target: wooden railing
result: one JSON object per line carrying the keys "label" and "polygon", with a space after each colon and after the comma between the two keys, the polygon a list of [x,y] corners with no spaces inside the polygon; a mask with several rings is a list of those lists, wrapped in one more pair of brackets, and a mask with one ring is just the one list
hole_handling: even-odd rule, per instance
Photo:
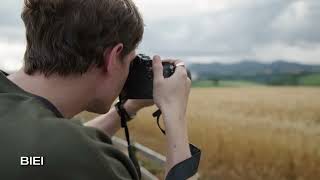
{"label": "wooden railing", "polygon": [[[147,148],[140,144],[135,142],[133,145],[134,146],[136,151],[135,152],[144,157],[150,160],[154,163],[160,166],[163,166],[163,168],[166,161],[166,157],[148,148]],[[127,143],[126,141],[122,139],[117,137],[113,137],[112,140],[115,147],[122,151],[127,153]],[[143,167],[141,167],[141,171],[142,179],[147,180],[158,180],[158,178],[151,173],[146,169]]]}
{"label": "wooden railing", "polygon": [[[144,146],[138,143],[134,142],[135,143],[132,143],[135,148],[136,151],[135,152],[139,154],[141,156],[149,160],[156,165],[164,167],[165,166],[166,158],[166,157]],[[127,143],[126,141],[122,139],[117,137],[113,137],[112,140],[115,147],[122,151],[127,153]],[[158,178],[143,167],[141,167],[141,171],[142,179],[145,180],[158,180]],[[189,179],[197,179],[199,178],[199,174],[197,174],[193,177]]]}

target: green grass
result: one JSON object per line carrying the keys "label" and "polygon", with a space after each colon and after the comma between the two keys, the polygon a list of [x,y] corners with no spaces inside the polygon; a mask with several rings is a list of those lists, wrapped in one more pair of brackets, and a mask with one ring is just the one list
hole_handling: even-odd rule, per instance
{"label": "green grass", "polygon": [[300,78],[299,80],[299,84],[309,86],[320,86],[320,74],[311,74],[313,75],[308,75]]}
{"label": "green grass", "polygon": [[254,82],[246,81],[230,81],[225,80],[217,82],[212,81],[208,80],[203,80],[199,81],[196,81],[192,83],[192,86],[195,87],[239,87],[256,86],[260,86],[260,84]]}

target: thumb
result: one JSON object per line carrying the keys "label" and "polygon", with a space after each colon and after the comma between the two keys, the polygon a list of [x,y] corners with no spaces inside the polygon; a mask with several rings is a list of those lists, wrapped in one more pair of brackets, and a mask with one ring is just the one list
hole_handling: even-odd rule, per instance
{"label": "thumb", "polygon": [[163,72],[163,68],[160,56],[154,56],[153,59],[153,70],[154,80],[160,80],[164,79]]}

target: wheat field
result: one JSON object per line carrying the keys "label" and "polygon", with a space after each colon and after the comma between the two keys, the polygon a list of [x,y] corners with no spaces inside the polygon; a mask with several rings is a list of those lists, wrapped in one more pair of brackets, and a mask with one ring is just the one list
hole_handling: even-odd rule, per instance
{"label": "wheat field", "polygon": [[[320,180],[320,88],[266,87],[243,87],[241,88],[198,88],[192,89],[189,101],[188,116],[190,141],[200,147],[203,153],[199,170],[202,179],[232,180]],[[131,134],[134,140],[161,153],[165,154],[165,140],[151,115],[155,108],[149,108],[140,112],[136,120],[130,124]],[[89,119],[95,115],[84,113],[82,117]],[[116,135],[123,136],[122,130]]]}

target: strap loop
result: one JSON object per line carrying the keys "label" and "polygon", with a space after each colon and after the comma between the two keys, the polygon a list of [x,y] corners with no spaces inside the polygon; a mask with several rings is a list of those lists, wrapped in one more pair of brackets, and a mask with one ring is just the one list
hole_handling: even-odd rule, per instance
{"label": "strap loop", "polygon": [[159,123],[160,119],[160,118],[162,114],[162,113],[160,109],[157,110],[157,111],[152,114],[152,116],[157,118],[157,124],[159,128],[164,135],[166,134],[165,130],[160,126],[160,121]]}

